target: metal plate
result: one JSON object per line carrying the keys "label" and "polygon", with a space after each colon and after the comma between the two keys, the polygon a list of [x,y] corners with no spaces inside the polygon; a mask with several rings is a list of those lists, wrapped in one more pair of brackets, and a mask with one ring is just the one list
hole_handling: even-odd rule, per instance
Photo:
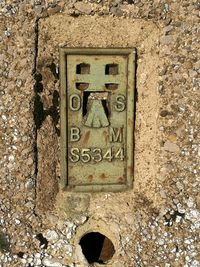
{"label": "metal plate", "polygon": [[61,170],[62,186],[68,190],[81,191],[122,191],[131,187],[133,179],[133,145],[134,111],[135,63],[135,49],[78,49],[60,48],[61,107]]}

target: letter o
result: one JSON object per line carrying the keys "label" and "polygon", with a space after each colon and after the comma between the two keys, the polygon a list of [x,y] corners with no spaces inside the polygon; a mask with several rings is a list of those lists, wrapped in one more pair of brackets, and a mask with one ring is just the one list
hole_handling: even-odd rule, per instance
{"label": "letter o", "polygon": [[71,96],[70,94],[69,105],[71,110],[74,111],[78,111],[81,107],[81,99],[79,95],[77,94],[72,94]]}

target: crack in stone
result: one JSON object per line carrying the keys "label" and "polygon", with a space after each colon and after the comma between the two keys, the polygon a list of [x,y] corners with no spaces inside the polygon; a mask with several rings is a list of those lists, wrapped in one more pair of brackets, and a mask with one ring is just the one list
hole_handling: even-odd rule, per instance
{"label": "crack in stone", "polygon": [[33,66],[32,75],[34,76],[36,72],[37,66],[38,49],[38,43],[39,29],[39,25],[38,27],[39,22],[39,18],[37,17],[35,18],[34,33],[34,59]]}
{"label": "crack in stone", "polygon": [[[35,216],[39,216],[37,209],[38,205],[37,204],[38,194],[37,189],[38,191],[38,171],[39,173],[38,166],[39,162],[38,161],[38,130],[41,129],[43,123],[47,116],[51,116],[56,133],[59,137],[60,133],[60,129],[57,126],[59,119],[59,112],[58,108],[59,104],[59,92],[55,89],[53,93],[52,105],[48,109],[44,109],[43,100],[42,102],[41,94],[43,91],[43,78],[41,74],[38,69],[38,48],[39,28],[38,26],[40,18],[36,18],[34,28],[34,53],[33,64],[32,75],[34,80],[33,91],[34,89],[33,106],[34,131],[34,158],[35,170],[34,174],[35,196],[35,200],[33,212]],[[53,62],[52,64],[48,66],[53,74],[55,79],[58,81],[59,75],[56,70],[56,66]]]}
{"label": "crack in stone", "polygon": [[[38,166],[38,156],[37,137],[37,126],[35,120],[34,112],[35,108],[35,102],[38,94],[35,91],[35,95],[33,99],[33,104],[34,102],[33,109],[33,113],[35,125],[34,130],[34,159],[35,169],[34,176],[35,194],[35,200],[34,205],[33,212],[35,216],[39,216],[38,215],[36,211],[37,190],[37,184]],[[39,31],[38,26],[39,18],[37,17],[35,18],[34,27],[34,52],[33,65],[32,74],[33,78],[37,83],[36,78],[37,63],[38,51],[38,41]]]}

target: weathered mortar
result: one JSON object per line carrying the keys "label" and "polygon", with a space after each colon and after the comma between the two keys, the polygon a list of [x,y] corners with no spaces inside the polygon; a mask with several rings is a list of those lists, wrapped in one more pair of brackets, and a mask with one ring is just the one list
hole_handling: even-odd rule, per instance
{"label": "weathered mortar", "polygon": [[[197,28],[199,7],[197,1],[190,2],[152,1],[131,1],[127,4],[121,1],[109,2],[93,1],[93,3],[74,2],[46,3],[36,1],[32,3],[1,3],[1,67],[1,140],[1,198],[1,231],[7,235],[11,245],[7,253],[1,251],[0,263],[4,266],[37,266],[52,266],[50,262],[55,262],[55,266],[88,266],[78,245],[81,236],[86,232],[92,230],[101,232],[111,239],[115,246],[116,252],[109,266],[199,266],[199,212],[200,200],[198,191],[199,179],[199,83],[198,78],[199,72]],[[90,47],[136,47],[138,56],[136,73],[138,100],[136,104],[135,153],[134,190],[125,193],[65,194],[59,191],[60,162],[59,155],[59,109],[58,48],[63,45],[77,47],[85,46]],[[41,246],[45,244],[48,239],[47,249]],[[46,238],[41,238],[40,232]]]}

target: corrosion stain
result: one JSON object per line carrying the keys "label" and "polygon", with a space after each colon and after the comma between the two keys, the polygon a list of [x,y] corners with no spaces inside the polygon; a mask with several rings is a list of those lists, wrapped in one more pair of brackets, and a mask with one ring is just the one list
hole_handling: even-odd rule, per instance
{"label": "corrosion stain", "polygon": [[85,134],[83,141],[83,144],[87,144],[90,136],[90,131],[87,131]]}
{"label": "corrosion stain", "polygon": [[100,178],[103,179],[107,178],[105,174],[104,173],[100,175]]}
{"label": "corrosion stain", "polygon": [[104,139],[105,137],[105,141],[107,144],[108,140],[108,133],[105,129],[103,132]]}
{"label": "corrosion stain", "polygon": [[133,166],[131,165],[132,166],[128,166],[128,170],[132,173],[133,173]]}
{"label": "corrosion stain", "polygon": [[103,243],[101,252],[99,258],[99,260],[102,260],[103,262],[108,261],[115,252],[114,246],[110,239],[109,239],[105,236]]}
{"label": "corrosion stain", "polygon": [[93,175],[89,175],[88,178],[89,182],[91,183],[93,179]]}
{"label": "corrosion stain", "polygon": [[119,183],[123,183],[124,182],[124,178],[123,177],[119,177],[118,179]]}
{"label": "corrosion stain", "polygon": [[131,126],[132,122],[132,121],[129,117],[128,122],[128,126]]}
{"label": "corrosion stain", "polygon": [[77,181],[75,180],[77,179],[73,176],[69,176],[69,180],[73,182]]}
{"label": "corrosion stain", "polygon": [[77,89],[82,91],[86,90],[89,86],[89,83],[86,83],[76,82],[76,87]]}

